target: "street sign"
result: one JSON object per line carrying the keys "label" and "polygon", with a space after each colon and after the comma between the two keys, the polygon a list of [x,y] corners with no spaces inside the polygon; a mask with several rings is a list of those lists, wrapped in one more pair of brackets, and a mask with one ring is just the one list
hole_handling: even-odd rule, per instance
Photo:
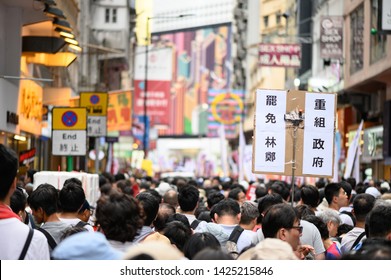
{"label": "street sign", "polygon": [[87,132],[89,137],[102,137],[106,136],[107,132],[107,114],[108,98],[108,94],[103,92],[81,92],[80,95],[80,107],[86,107],[88,115],[87,116]]}
{"label": "street sign", "polygon": [[87,113],[85,108],[63,107],[55,107],[52,112],[53,116],[53,123],[52,130],[85,130],[87,126]]}
{"label": "street sign", "polygon": [[86,131],[70,130],[53,130],[52,137],[52,154],[54,155],[67,156],[86,155]]}
{"label": "street sign", "polygon": [[86,130],[87,126],[87,113],[86,108],[62,107],[57,107],[52,110],[53,119],[52,122],[52,154],[62,156],[75,156],[79,155],[81,156],[86,154],[86,146],[87,134]]}

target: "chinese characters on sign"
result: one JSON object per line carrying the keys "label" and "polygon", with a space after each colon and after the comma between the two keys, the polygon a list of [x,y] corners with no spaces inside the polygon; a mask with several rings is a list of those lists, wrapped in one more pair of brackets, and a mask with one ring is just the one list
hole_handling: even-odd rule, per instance
{"label": "chinese characters on sign", "polygon": [[301,59],[301,46],[297,44],[268,44],[261,43],[259,46],[259,66],[284,67],[300,67]]}
{"label": "chinese characters on sign", "polygon": [[265,172],[284,172],[285,166],[285,122],[283,118],[286,106],[286,91],[270,90],[257,90],[256,101],[256,119],[254,151],[255,154],[253,164],[254,170]]}
{"label": "chinese characters on sign", "polygon": [[325,176],[332,176],[333,170],[333,152],[334,136],[335,114],[335,94],[306,93],[305,108],[306,118],[305,116],[303,155],[303,174]]}

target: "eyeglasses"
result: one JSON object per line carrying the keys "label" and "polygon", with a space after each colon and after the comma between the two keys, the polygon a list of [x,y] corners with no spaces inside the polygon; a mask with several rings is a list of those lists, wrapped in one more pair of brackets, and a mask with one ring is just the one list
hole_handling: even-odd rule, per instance
{"label": "eyeglasses", "polygon": [[303,233],[303,226],[292,226],[292,229],[297,229],[301,235],[302,231]]}

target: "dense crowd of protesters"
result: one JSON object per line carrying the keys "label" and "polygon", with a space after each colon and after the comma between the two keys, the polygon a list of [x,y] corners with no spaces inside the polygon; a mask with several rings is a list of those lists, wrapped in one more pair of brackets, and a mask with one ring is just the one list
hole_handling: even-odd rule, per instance
{"label": "dense crowd of protesters", "polygon": [[[126,172],[115,174],[104,173],[99,175],[100,198],[96,201],[87,202],[81,181],[75,178],[66,180],[60,191],[48,183],[33,187],[34,171],[30,169],[23,181],[17,179],[18,163],[16,154],[10,149],[0,144],[0,259],[27,259],[116,260],[120,259],[135,260],[157,260],[172,259],[205,260],[296,259],[307,260],[366,259],[391,259],[391,191],[388,181],[357,183],[352,177],[337,183],[321,179],[314,185],[295,186],[293,198],[290,185],[285,181],[253,182],[238,182],[232,179],[210,178],[168,178],[160,180],[147,177],[139,178]],[[255,188],[256,199],[249,200],[249,186]]]}

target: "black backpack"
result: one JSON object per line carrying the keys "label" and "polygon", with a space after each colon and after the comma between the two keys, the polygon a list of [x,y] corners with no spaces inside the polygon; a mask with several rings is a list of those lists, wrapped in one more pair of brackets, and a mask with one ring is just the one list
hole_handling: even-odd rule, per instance
{"label": "black backpack", "polygon": [[244,230],[243,228],[238,225],[234,227],[234,229],[230,235],[226,244],[225,247],[227,251],[227,253],[235,259],[237,259],[239,255],[239,252],[237,247],[237,243],[240,236]]}

